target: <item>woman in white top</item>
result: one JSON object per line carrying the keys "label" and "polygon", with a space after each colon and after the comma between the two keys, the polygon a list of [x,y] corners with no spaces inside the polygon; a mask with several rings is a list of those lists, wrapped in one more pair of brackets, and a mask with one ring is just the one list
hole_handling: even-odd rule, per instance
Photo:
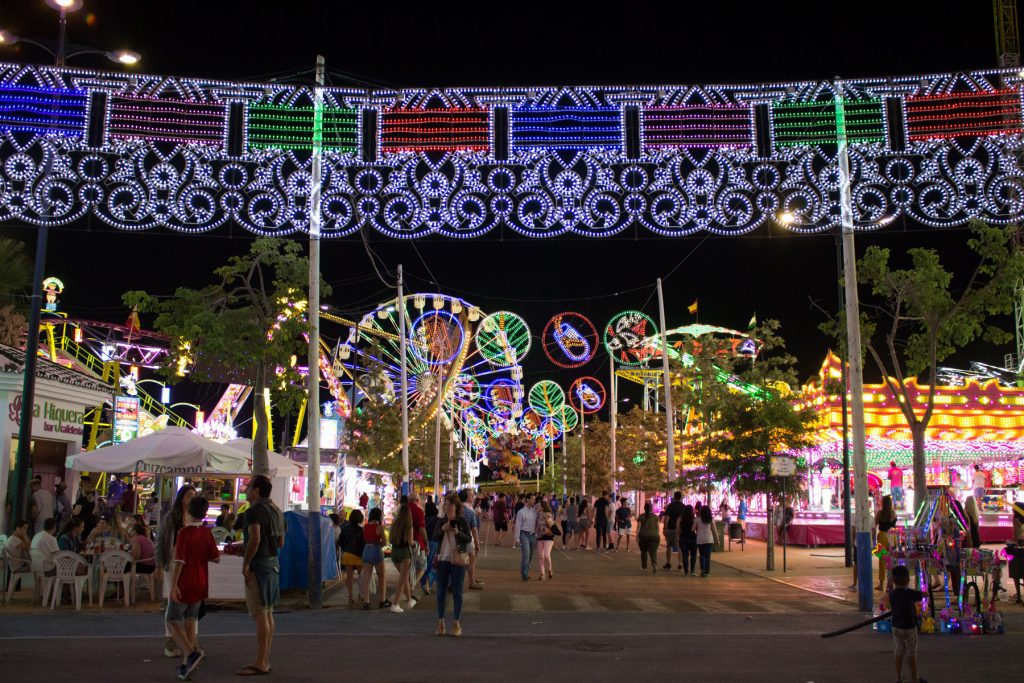
{"label": "woman in white top", "polygon": [[701,507],[700,513],[692,526],[697,536],[697,546],[699,554],[700,575],[703,579],[710,574],[710,558],[713,545],[716,541],[717,535],[710,507],[706,505]]}

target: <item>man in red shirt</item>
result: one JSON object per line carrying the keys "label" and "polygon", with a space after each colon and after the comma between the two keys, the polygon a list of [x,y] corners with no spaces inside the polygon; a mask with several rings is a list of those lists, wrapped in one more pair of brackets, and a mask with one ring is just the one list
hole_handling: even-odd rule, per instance
{"label": "man in red shirt", "polygon": [[888,477],[890,481],[891,493],[896,507],[903,509],[904,505],[903,471],[897,466],[895,461],[891,461],[888,473]]}
{"label": "man in red shirt", "polygon": [[188,524],[180,530],[176,538],[172,586],[164,619],[184,659],[178,670],[178,678],[185,681],[196,670],[205,656],[203,652],[194,646],[197,621],[201,604],[208,596],[208,562],[219,562],[219,552],[211,531],[202,525],[208,509],[208,502],[202,496],[195,496],[190,502],[188,508]]}
{"label": "man in red shirt", "polygon": [[[413,524],[413,537],[419,550],[413,557],[415,568],[414,584],[420,582],[426,570],[426,562],[428,547],[426,532],[425,512],[419,505],[420,499],[419,494],[414,491],[409,494],[409,507]],[[428,589],[424,586],[425,593],[429,594]]]}

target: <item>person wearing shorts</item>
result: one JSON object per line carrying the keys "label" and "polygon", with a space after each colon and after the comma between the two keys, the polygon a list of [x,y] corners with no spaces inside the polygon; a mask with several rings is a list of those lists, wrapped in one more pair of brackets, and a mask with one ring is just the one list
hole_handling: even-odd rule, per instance
{"label": "person wearing shorts", "polygon": [[182,662],[178,669],[178,679],[187,680],[204,659],[205,655],[195,644],[195,628],[199,618],[201,604],[208,596],[208,562],[219,562],[219,552],[211,531],[202,524],[208,509],[208,502],[202,496],[195,496],[190,501],[187,510],[187,524],[179,532],[175,543],[170,593],[165,614],[165,622],[182,656]]}
{"label": "person wearing shorts", "polygon": [[562,549],[567,550],[572,544],[579,530],[579,523],[578,510],[575,497],[570,495],[566,504],[562,506],[562,517],[563,534],[562,538],[563,544]]}
{"label": "person wearing shorts", "polygon": [[894,588],[888,593],[892,612],[892,630],[897,680],[903,680],[902,673],[904,659],[908,663],[912,683],[927,683],[918,675],[917,662],[917,643],[918,639],[916,606],[923,600],[924,594],[920,591],[909,588],[910,572],[906,566],[898,565],[892,569]]}
{"label": "person wearing shorts", "polygon": [[263,675],[270,672],[270,649],[275,629],[273,610],[280,598],[278,552],[283,547],[286,528],[283,515],[270,498],[272,483],[266,476],[258,475],[252,478],[246,486],[247,500],[251,503],[244,516],[245,553],[243,563],[246,602],[249,613],[256,623],[257,649],[256,661],[238,671],[237,675]]}

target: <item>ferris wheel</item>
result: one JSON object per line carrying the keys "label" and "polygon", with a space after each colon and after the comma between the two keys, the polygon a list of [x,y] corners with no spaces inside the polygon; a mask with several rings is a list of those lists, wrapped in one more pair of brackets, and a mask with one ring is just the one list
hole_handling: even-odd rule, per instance
{"label": "ferris wheel", "polygon": [[349,325],[347,340],[338,344],[334,366],[335,374],[355,389],[356,403],[366,399],[377,405],[391,405],[401,399],[402,333],[405,329],[405,360],[410,433],[435,416],[440,402],[443,422],[467,448],[483,451],[488,435],[510,429],[523,413],[522,369],[519,363],[529,349],[530,330],[520,316],[507,312],[489,314],[459,298],[437,293],[415,293],[383,302],[354,322],[326,313],[324,318]]}

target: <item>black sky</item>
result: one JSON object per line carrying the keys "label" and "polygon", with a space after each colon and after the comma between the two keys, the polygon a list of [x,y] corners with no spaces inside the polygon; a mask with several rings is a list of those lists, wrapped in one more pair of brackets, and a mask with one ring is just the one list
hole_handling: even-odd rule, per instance
{"label": "black sky", "polygon": [[[991,4],[982,2],[740,3],[619,3],[602,10],[594,3],[419,3],[274,2],[265,4],[221,1],[127,2],[87,0],[85,9],[69,19],[69,42],[111,48],[130,47],[143,54],[142,72],[254,81],[310,69],[318,52],[325,56],[333,85],[346,85],[340,71],[369,82],[394,86],[700,83],[735,83],[930,73],[995,67]],[[836,307],[835,245],[831,236],[804,237],[763,230],[750,237],[663,239],[641,230],[609,239],[528,240],[497,229],[484,238],[465,242],[430,238],[413,245],[370,235],[371,245],[390,269],[402,262],[413,290],[434,291],[434,277],[446,293],[460,295],[488,311],[507,309],[524,315],[537,335],[554,312],[579,309],[600,326],[619,310],[640,307],[657,319],[654,278],[668,274],[666,293],[669,326],[693,322],[685,307],[699,297],[701,321],[743,329],[752,314],[780,319],[804,379],[816,371],[830,342],[816,329],[822,318],[809,301]],[[178,285],[202,286],[228,255],[246,251],[251,236],[237,228],[194,237],[158,231],[141,234],[117,232],[94,220],[51,232],[49,270],[67,283],[64,307],[83,317],[121,322],[127,317],[118,295],[133,288],[168,294]],[[360,242],[351,238],[324,243],[323,272],[334,287],[331,303],[354,314],[387,297]],[[899,221],[879,233],[859,239],[859,250],[874,242],[901,252],[912,246],[932,246],[951,256],[963,252],[966,231],[934,232]],[[0,27],[41,40],[55,39],[56,15],[40,0],[6,0],[0,7]],[[547,375],[563,379],[537,349],[527,363],[527,385]],[[999,364],[1010,349],[979,346],[955,361],[976,359]],[[4,61],[46,62],[45,54],[29,47],[0,52]],[[584,369],[605,381],[608,373],[606,355]],[[31,241],[32,229],[8,225],[6,231]]]}

